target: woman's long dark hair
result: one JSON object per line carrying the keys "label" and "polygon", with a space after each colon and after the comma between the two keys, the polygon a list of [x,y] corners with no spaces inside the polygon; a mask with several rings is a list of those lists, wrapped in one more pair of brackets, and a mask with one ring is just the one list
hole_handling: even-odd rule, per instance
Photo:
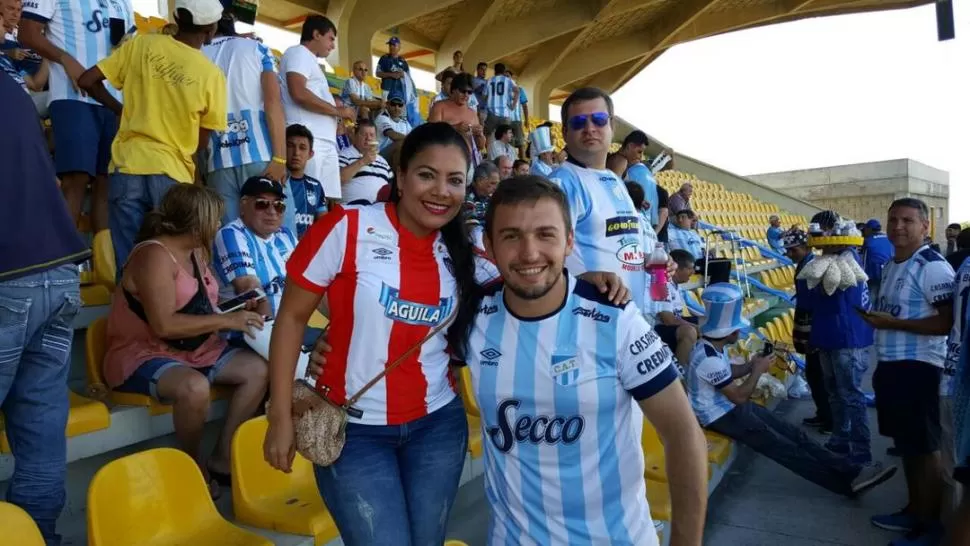
{"label": "woman's long dark hair", "polygon": [[[454,358],[463,361],[471,329],[481,296],[481,291],[476,283],[474,253],[460,210],[451,220],[440,229],[441,236],[449,254],[458,290],[457,317],[449,329],[447,339]],[[437,122],[420,125],[408,134],[400,148],[399,175],[392,180],[391,193],[391,202],[397,204],[400,200],[397,183],[403,173],[407,172],[409,163],[418,153],[431,146],[453,146],[461,151],[466,161],[466,172],[471,160],[466,141],[459,132],[447,123]]]}

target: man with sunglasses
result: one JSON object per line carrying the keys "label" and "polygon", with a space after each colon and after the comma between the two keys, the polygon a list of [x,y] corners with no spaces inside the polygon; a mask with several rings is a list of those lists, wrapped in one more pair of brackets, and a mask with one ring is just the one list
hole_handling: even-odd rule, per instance
{"label": "man with sunglasses", "polygon": [[448,98],[434,103],[431,108],[429,115],[429,122],[445,122],[450,124],[458,130],[465,138],[470,151],[483,150],[487,144],[477,112],[477,106],[473,108],[470,102],[474,97],[473,83],[470,74],[462,73],[450,78],[446,75],[443,85],[448,84]]}
{"label": "man with sunglasses", "polygon": [[384,105],[382,98],[375,98],[369,85],[365,80],[368,72],[368,68],[364,61],[359,60],[353,63],[352,72],[352,77],[347,79],[343,88],[341,97],[347,105],[348,104],[357,111],[357,119],[370,119],[372,111],[377,113]]}
{"label": "man with sunglasses", "polygon": [[220,279],[222,298],[227,299],[255,288],[262,288],[268,297],[259,304],[257,312],[265,316],[274,316],[280,302],[286,275],[286,264],[296,245],[296,237],[290,230],[282,226],[282,219],[287,206],[283,187],[280,183],[263,177],[255,176],[246,181],[241,190],[240,217],[220,229],[215,240],[214,267]]}

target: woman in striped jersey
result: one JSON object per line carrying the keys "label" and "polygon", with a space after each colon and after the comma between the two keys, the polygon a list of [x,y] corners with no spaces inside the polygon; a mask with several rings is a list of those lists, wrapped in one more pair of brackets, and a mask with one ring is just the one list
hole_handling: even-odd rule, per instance
{"label": "woman in striped jersey", "polygon": [[291,413],[293,375],[305,324],[326,293],[331,313],[330,341],[333,347],[326,369],[316,383],[317,389],[339,405],[457,310],[457,319],[447,332],[432,337],[357,402],[346,429],[346,443],[340,458],[329,467],[314,467],[318,486],[347,546],[383,544],[439,545],[443,542],[447,518],[458,487],[466,453],[468,429],[464,411],[449,374],[449,345],[460,352],[475,311],[475,261],[460,213],[465,196],[469,156],[463,137],[447,123],[429,123],[412,130],[402,145],[399,171],[390,203],[336,208],[307,231],[288,263],[288,282],[276,320],[270,353],[272,400],[264,454],[272,466],[289,472],[294,455],[294,435]]}

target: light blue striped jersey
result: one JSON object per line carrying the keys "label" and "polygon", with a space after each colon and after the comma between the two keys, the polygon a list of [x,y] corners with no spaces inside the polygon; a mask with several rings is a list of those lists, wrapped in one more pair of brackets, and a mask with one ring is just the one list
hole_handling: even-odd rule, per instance
{"label": "light blue striped jersey", "polygon": [[952,394],[951,389],[954,376],[956,372],[960,357],[962,343],[968,321],[968,313],[970,309],[970,261],[968,257],[962,264],[956,273],[953,289],[953,325],[947,341],[947,356],[944,368],[945,372],[941,382],[941,395],[948,396]]}
{"label": "light blue striped jersey", "polygon": [[524,89],[520,87],[519,90],[519,99],[512,109],[511,121],[524,121],[523,116],[523,105],[528,103],[528,98],[526,93]]}
{"label": "light blue striped jersey", "polygon": [[214,268],[220,280],[222,297],[227,299],[236,295],[231,282],[237,278],[247,276],[257,277],[271,304],[271,309],[274,316],[281,299],[286,277],[286,264],[296,245],[296,238],[285,226],[265,240],[261,238],[245,226],[241,218],[237,219],[221,228],[217,234],[214,246]]}
{"label": "light blue striped jersey", "polygon": [[670,222],[668,230],[668,242],[670,250],[675,250],[679,249],[689,251],[697,261],[705,256],[704,243],[699,234],[695,231],[691,229],[684,229],[674,223]]}
{"label": "light blue striped jersey", "polygon": [[[907,320],[926,318],[937,314],[936,306],[953,302],[953,285],[955,273],[949,263],[937,252],[924,245],[905,261],[897,263],[893,258],[883,268],[878,296],[875,300],[874,311],[888,313],[895,318]],[[938,336],[924,335],[898,330],[878,329],[876,333],[876,347],[879,362],[914,360],[944,367],[947,335]]]}
{"label": "light blue striped jersey", "polygon": [[292,184],[293,202],[286,205],[294,207],[297,239],[301,239],[312,224],[321,216],[327,212],[327,206],[326,197],[321,183],[316,179],[305,174],[303,178],[288,178],[287,183]]}
{"label": "light blue striped jersey", "polygon": [[492,77],[489,81],[486,87],[487,97],[486,103],[488,112],[495,116],[505,118],[510,118],[512,114],[511,103],[515,84],[512,79],[503,74]]}
{"label": "light blue striped jersey", "polygon": [[[74,57],[87,70],[110,55],[112,51],[110,24],[112,18],[123,20],[127,31],[135,27],[134,13],[129,0],[25,0],[23,4],[23,17],[47,24],[46,35],[52,44]],[[100,105],[96,100],[76,90],[61,64],[50,63],[49,87],[50,91],[50,101],[69,99]],[[120,92],[104,82],[106,88],[118,101],[122,99]]]}
{"label": "light blue striped jersey", "polygon": [[646,244],[641,226],[642,220],[628,193],[624,184],[612,171],[586,168],[571,158],[550,174],[549,178],[563,190],[569,203],[571,219],[575,234],[575,245],[573,253],[566,258],[566,265],[574,275],[592,271],[615,272],[630,290],[636,306],[644,309],[644,260]]}
{"label": "light blue striped jersey", "polygon": [[615,307],[592,285],[568,276],[568,290],[562,307],[551,315],[535,319],[517,318],[504,304],[501,283],[485,296],[473,326],[466,357],[482,420],[486,493],[491,509],[488,544],[493,545],[613,544],[648,546],[658,545],[645,494],[644,461],[639,436],[631,425],[634,412],[642,414],[633,402],[647,399],[679,379],[670,352],[632,304]]}
{"label": "light blue striped jersey", "polygon": [[641,162],[636,163],[636,164],[629,166],[625,174],[625,180],[634,182],[644,189],[645,199],[651,204],[648,213],[651,226],[659,225],[659,201],[657,189],[657,184],[654,176],[649,167]]}
{"label": "light blue striped jersey", "polygon": [[726,354],[716,348],[707,340],[701,339],[695,346],[690,355],[689,364],[686,371],[688,396],[695,414],[701,425],[706,427],[730,411],[736,406],[719,390],[731,384],[733,375],[731,364]]}
{"label": "light blue striped jersey", "polygon": [[272,157],[272,145],[264,107],[261,77],[263,73],[277,73],[276,62],[268,47],[253,39],[236,36],[217,37],[201,49],[207,58],[220,68],[226,77],[227,89],[228,130],[224,132],[212,131],[208,151],[208,172],[212,171],[270,161]]}

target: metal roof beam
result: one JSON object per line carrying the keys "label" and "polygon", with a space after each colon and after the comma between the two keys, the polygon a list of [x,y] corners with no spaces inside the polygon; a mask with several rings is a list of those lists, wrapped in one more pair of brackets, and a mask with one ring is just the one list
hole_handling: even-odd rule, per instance
{"label": "metal roof beam", "polygon": [[505,56],[584,27],[597,15],[588,0],[572,0],[562,4],[538,17],[534,13],[513,20],[490,24],[480,32],[467,48],[465,52],[466,58],[477,63],[481,61],[491,63]]}

